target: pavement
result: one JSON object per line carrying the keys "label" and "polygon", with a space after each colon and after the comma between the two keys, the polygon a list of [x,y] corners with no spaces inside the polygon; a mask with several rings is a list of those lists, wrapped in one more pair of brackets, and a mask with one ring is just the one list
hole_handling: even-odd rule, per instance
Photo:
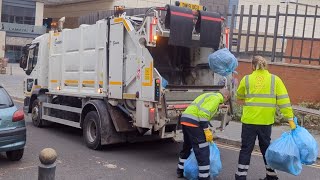
{"label": "pavement", "polygon": [[[102,150],[98,151],[88,149],[82,139],[82,131],[78,129],[61,125],[54,125],[42,128],[33,127],[30,117],[26,119],[27,133],[27,142],[23,159],[17,162],[12,162],[6,159],[4,154],[0,152],[0,180],[32,180],[37,179],[38,167],[40,163],[38,157],[41,150],[47,147],[54,148],[58,154],[56,173],[56,180],[181,180],[176,178],[176,170],[178,158],[178,154],[182,144],[167,140],[163,141],[134,143],[132,144],[127,143],[114,146],[105,146]],[[237,169],[237,163],[239,152],[239,148],[221,143],[217,143],[220,150],[223,168],[221,174],[214,180],[234,180],[234,174]],[[314,165],[312,166],[304,166],[302,173],[298,176],[293,176],[282,172],[278,172],[280,180],[319,180],[320,174],[320,165]],[[248,175],[248,180],[257,180],[265,176],[265,171],[262,158],[260,152],[254,152],[251,159],[251,163]],[[14,101],[17,106],[22,107],[20,102]]]}
{"label": "pavement", "polygon": [[[219,142],[227,143],[227,144],[239,146],[241,145],[241,130],[242,124],[239,122],[235,122],[231,121],[224,131],[216,130],[215,131],[215,135],[216,135]],[[290,131],[290,130],[289,126],[273,126],[272,131],[271,137],[272,141],[280,137],[281,137],[282,133]],[[313,131],[309,131],[313,136],[319,145],[320,145],[320,132]],[[218,121],[213,121],[212,124],[214,128],[218,127],[220,126],[220,122]],[[258,140],[256,140],[256,149],[259,149],[258,144]],[[318,153],[318,162],[320,159],[320,150]]]}
{"label": "pavement", "polygon": [[[19,67],[19,64],[15,63],[9,63],[6,69],[7,69],[7,74],[0,74],[0,85],[2,85],[8,92],[10,94],[12,98],[22,100],[24,99],[23,86],[23,82],[24,78],[26,75],[24,71]],[[12,76],[11,73],[11,67],[12,69]]]}

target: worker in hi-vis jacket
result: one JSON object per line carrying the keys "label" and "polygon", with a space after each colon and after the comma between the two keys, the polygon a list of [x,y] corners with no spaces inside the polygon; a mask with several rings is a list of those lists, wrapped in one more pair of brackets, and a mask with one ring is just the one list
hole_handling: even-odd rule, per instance
{"label": "worker in hi-vis jacket", "polygon": [[281,79],[275,75],[271,74],[267,69],[267,62],[262,56],[254,56],[252,60],[252,67],[253,71],[251,75],[246,75],[240,82],[237,92],[237,99],[244,100],[243,113],[241,119],[242,124],[241,143],[241,150],[239,156],[237,172],[235,174],[235,180],[246,180],[250,162],[251,154],[254,148],[256,137],[258,137],[260,149],[265,163],[266,173],[264,180],[277,180],[278,178],[276,172],[272,168],[267,165],[265,157],[266,151],[270,144],[272,123],[274,124],[277,105],[281,112],[288,121],[292,130],[296,128],[293,118],[294,117],[288,94],[285,86]]}
{"label": "worker in hi-vis jacket", "polygon": [[183,149],[181,151],[179,156],[179,160],[177,172],[178,177],[181,178],[183,177],[184,163],[191,153],[191,149],[193,149],[198,163],[199,169],[199,175],[198,173],[199,180],[209,180],[210,176],[209,143],[213,141],[213,136],[212,132],[209,128],[209,122],[217,112],[220,105],[229,100],[230,94],[227,89],[222,89],[216,93],[205,93],[197,97],[187,108],[183,113],[180,120],[184,137]]}

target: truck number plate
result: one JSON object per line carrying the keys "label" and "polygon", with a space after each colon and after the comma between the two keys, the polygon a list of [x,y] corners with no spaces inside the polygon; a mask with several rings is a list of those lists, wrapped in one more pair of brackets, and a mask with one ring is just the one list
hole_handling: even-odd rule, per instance
{"label": "truck number plate", "polygon": [[184,2],[180,2],[179,6],[182,7],[190,8],[191,9],[195,11],[199,10],[203,10],[203,6],[195,4],[186,3]]}

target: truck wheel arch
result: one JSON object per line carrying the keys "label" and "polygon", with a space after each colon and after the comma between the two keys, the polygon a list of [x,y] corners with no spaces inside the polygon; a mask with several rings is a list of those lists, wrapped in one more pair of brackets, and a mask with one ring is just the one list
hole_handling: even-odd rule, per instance
{"label": "truck wheel arch", "polygon": [[[89,112],[94,111],[98,111],[96,105],[92,103],[89,101],[89,103],[88,101],[82,109],[80,123],[80,127],[83,128],[83,123],[86,116]],[[100,117],[99,111],[98,113],[99,117]]]}
{"label": "truck wheel arch", "polygon": [[83,106],[81,114],[80,124],[81,128],[83,128],[83,124],[85,117],[89,112],[93,111],[97,111],[100,120],[101,136],[101,143],[102,145],[113,144],[117,143],[126,142],[126,139],[124,135],[117,132],[116,131],[108,110],[106,102],[102,100],[90,100]]}
{"label": "truck wheel arch", "polygon": [[42,88],[40,89],[35,89],[32,93],[29,103],[29,108],[28,113],[32,113],[31,112],[32,105],[34,101],[35,100],[42,95],[43,95],[47,92],[49,92],[49,90],[47,89]]}

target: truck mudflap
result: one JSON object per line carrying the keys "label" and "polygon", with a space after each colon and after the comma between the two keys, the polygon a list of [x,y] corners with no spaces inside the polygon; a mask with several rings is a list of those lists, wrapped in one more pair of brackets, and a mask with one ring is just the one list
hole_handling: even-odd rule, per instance
{"label": "truck mudflap", "polygon": [[101,122],[101,144],[103,145],[114,144],[124,142],[126,142],[126,136],[123,134],[117,132],[114,125],[109,112],[108,113],[108,108],[105,102],[101,100],[89,100],[85,106],[88,104],[92,104],[96,109],[99,115]]}

